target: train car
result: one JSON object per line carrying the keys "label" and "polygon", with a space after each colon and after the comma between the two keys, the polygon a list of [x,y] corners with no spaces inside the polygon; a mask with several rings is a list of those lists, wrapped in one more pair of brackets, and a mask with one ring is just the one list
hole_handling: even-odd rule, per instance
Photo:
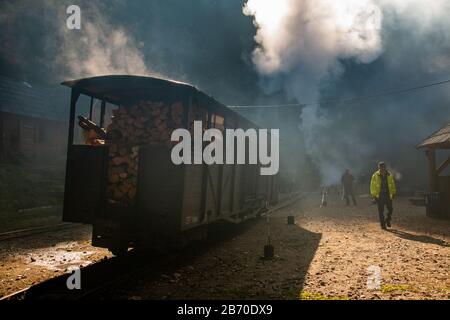
{"label": "train car", "polygon": [[[256,125],[191,85],[152,77],[130,76],[101,76],[64,82],[71,89],[70,116],[63,221],[93,225],[92,244],[99,247],[105,247],[117,255],[125,252],[131,247],[173,246],[185,243],[193,238],[204,237],[209,224],[219,221],[238,223],[260,214],[268,205],[277,201],[277,176],[260,176],[260,165],[225,165],[187,164],[175,165],[171,160],[171,149],[175,143],[169,140],[171,132],[178,127],[193,131],[193,120],[203,120],[204,129],[217,128],[222,131],[229,128],[255,129]],[[86,123],[98,125],[97,132],[101,134],[92,140],[86,134]],[[80,136],[84,132],[84,141]]]}

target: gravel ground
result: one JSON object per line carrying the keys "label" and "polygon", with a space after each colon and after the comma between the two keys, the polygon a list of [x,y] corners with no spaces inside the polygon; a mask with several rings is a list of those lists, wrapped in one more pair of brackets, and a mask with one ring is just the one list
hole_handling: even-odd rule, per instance
{"label": "gravel ground", "polygon": [[[305,211],[304,217],[298,223],[304,228],[322,234],[321,243],[308,272],[308,276],[303,287],[302,298],[309,298],[378,299],[450,299],[450,222],[431,219],[425,216],[425,208],[411,205],[406,197],[395,200],[392,227],[387,231],[381,230],[378,220],[377,207],[370,205],[369,198],[361,198],[357,207],[345,207],[335,200],[328,208],[314,208]],[[376,268],[380,271],[380,285],[368,287],[368,278]]]}
{"label": "gravel ground", "polygon": [[[279,211],[271,216],[268,222],[264,219],[250,221],[246,224],[212,231],[208,242],[190,246],[168,265],[153,271],[103,295],[100,299],[328,299],[450,299],[450,222],[427,218],[423,207],[412,206],[405,197],[395,201],[392,229],[385,231],[381,230],[377,218],[376,207],[371,205],[368,197],[359,197],[358,207],[346,207],[337,199],[330,199],[328,207],[320,208],[318,196],[310,196],[299,203]],[[111,256],[107,250],[91,247],[90,242],[90,227],[82,227],[0,242],[0,297],[67,271],[69,267],[89,264]],[[267,242],[269,229],[276,256],[270,260],[262,258],[263,248]],[[296,216],[296,225],[288,226],[285,218],[290,215]],[[373,270],[379,271],[379,277],[374,276]],[[370,282],[368,288],[368,279],[380,280]]]}
{"label": "gravel ground", "polygon": [[17,239],[12,239],[0,242],[0,297],[10,294],[45,280],[68,272],[70,267],[78,267],[87,265],[111,256],[107,250],[91,247],[91,228],[87,226],[80,226],[74,228],[38,234]]}
{"label": "gravel ground", "polygon": [[[316,299],[450,299],[450,247],[450,222],[426,218],[424,208],[410,205],[407,198],[401,198],[395,201],[392,228],[388,231],[381,230],[377,218],[376,207],[370,204],[369,198],[360,197],[358,207],[346,207],[337,199],[331,199],[327,208],[318,207],[319,199],[315,195],[294,206],[280,211],[270,219],[270,229],[276,257],[269,261],[262,257],[263,248],[267,241],[267,223],[263,220],[254,221],[231,231],[227,238],[211,241],[215,244],[206,249],[193,250],[191,257],[171,266],[162,273],[150,274],[102,297],[104,299]],[[289,215],[296,215],[296,226],[288,226],[285,219]],[[379,271],[379,276],[374,274],[372,270]]]}

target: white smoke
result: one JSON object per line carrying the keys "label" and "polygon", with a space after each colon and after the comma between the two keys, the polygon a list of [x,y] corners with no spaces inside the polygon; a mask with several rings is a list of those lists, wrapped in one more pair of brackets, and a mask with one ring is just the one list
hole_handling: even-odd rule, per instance
{"label": "white smoke", "polygon": [[[343,71],[342,59],[351,59],[362,64],[373,62],[383,53],[382,29],[385,12],[392,13],[406,22],[418,26],[411,31],[425,34],[433,27],[437,18],[441,23],[449,11],[449,1],[443,0],[432,1],[408,0],[341,0],[337,1],[321,0],[248,0],[243,9],[244,14],[252,16],[257,30],[255,37],[258,46],[253,53],[253,61],[266,83],[271,80],[275,83],[281,83],[283,90],[291,97],[295,97],[301,104],[320,100],[319,91],[321,84],[329,79],[338,77]],[[329,184],[336,183],[345,168],[357,168],[372,153],[371,146],[358,138],[358,126],[352,123],[352,114],[347,111],[347,115],[336,120],[336,111],[331,118],[326,109],[317,104],[311,104],[302,112],[301,127],[305,139],[307,151],[319,165],[324,183]],[[447,56],[435,56],[426,62],[431,73],[433,68],[441,69],[449,66],[450,60]],[[347,108],[343,104],[339,108]]]}
{"label": "white smoke", "polygon": [[382,49],[380,33],[382,16],[379,7],[371,0],[342,0],[338,1],[316,0],[249,0],[244,7],[244,13],[253,16],[257,31],[255,39],[260,46],[254,51],[253,60],[261,74],[270,75],[284,74],[292,75],[293,71],[301,76],[291,79],[302,82],[290,88],[293,94],[303,100],[317,98],[317,89],[320,81],[338,62],[339,58],[353,57],[364,63],[373,61],[380,53]]}
{"label": "white smoke", "polygon": [[[80,6],[82,14],[82,21],[81,30],[70,30],[64,26],[67,15],[61,10],[58,12],[60,16],[60,25],[58,29],[61,42],[60,44],[57,63],[66,69],[69,75],[76,78],[112,74],[121,74],[150,75],[151,73],[147,67],[141,50],[145,44],[136,41],[125,28],[116,23],[111,23],[107,17],[107,14],[103,14],[101,10],[92,3],[86,3]],[[56,6],[52,0],[47,3],[52,8],[65,8],[61,6]]]}
{"label": "white smoke", "polygon": [[[13,26],[21,26],[21,31],[26,30],[23,25],[35,29],[30,29],[30,34],[38,34],[41,47],[45,48],[45,59],[41,62],[48,64],[54,76],[59,80],[66,80],[70,78],[77,78],[109,74],[130,74],[147,75],[151,74],[145,63],[145,58],[143,54],[144,44],[137,41],[126,28],[112,18],[109,7],[118,3],[111,3],[107,5],[103,2],[98,1],[78,0],[77,4],[81,11],[81,30],[70,30],[67,26],[66,22],[69,16],[66,11],[69,6],[74,4],[72,0],[43,0],[37,1],[19,0],[1,2],[0,19],[0,24],[8,27],[7,32],[11,35],[16,31]],[[24,42],[23,46],[18,45],[18,49],[14,54],[18,56],[17,60],[27,60],[28,56],[32,54],[33,41],[28,41],[32,36],[28,34],[14,34],[14,44]],[[30,18],[28,22],[25,18]]]}
{"label": "white smoke", "polygon": [[[379,0],[379,4],[387,14],[393,14],[399,22],[410,27],[415,36],[418,41],[423,41],[423,44],[429,52],[427,58],[420,62],[420,66],[422,70],[430,74],[446,71],[450,68],[450,58],[448,54],[448,50],[442,50],[450,41],[450,35],[448,30],[450,30],[450,0],[435,0],[431,1],[415,0]],[[426,43],[425,41],[430,38],[430,35],[435,35],[442,33],[443,43]]]}
{"label": "white smoke", "polygon": [[106,24],[100,23],[98,21],[94,23],[90,22],[85,22],[80,35],[74,39],[68,30],[63,32],[63,43],[58,59],[59,65],[65,66],[72,77],[83,77],[113,74],[124,74],[147,75],[150,73],[147,68],[142,54],[132,38],[123,28],[111,28]]}

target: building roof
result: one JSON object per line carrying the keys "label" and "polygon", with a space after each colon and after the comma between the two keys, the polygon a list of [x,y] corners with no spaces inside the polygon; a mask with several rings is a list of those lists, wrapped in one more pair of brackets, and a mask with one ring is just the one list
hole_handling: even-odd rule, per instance
{"label": "building roof", "polygon": [[106,75],[63,82],[62,85],[67,86],[78,91],[82,94],[117,105],[131,106],[137,103],[141,100],[157,101],[166,98],[181,99],[188,96],[189,94],[196,98],[200,103],[204,102],[212,112],[218,112],[226,116],[231,116],[243,119],[250,124],[256,126],[250,121],[190,84],[164,79],[154,77],[127,75]]}
{"label": "building roof", "polygon": [[63,105],[68,103],[64,94],[59,88],[39,87],[23,81],[19,81],[2,76],[0,76],[0,112],[6,112],[19,115],[55,120],[67,120],[68,116],[67,108]]}
{"label": "building roof", "polygon": [[417,148],[423,148],[428,147],[426,148],[446,149],[450,149],[450,123],[447,124],[447,125],[434,133],[427,138],[422,142],[415,147]]}

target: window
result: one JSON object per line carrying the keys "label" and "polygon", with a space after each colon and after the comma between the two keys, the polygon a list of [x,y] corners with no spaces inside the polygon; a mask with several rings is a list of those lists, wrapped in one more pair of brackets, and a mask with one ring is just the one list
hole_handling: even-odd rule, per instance
{"label": "window", "polygon": [[225,121],[224,117],[221,116],[216,114],[213,114],[212,117],[211,126],[212,128],[216,128],[222,131],[224,130],[225,126]]}

